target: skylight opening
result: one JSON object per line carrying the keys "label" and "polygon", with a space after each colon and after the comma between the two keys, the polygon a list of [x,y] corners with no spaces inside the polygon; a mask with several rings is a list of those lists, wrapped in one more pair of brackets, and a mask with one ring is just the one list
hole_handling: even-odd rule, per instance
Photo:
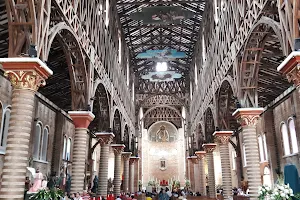
{"label": "skylight opening", "polygon": [[167,71],[168,67],[166,62],[158,62],[156,66],[156,71],[158,72],[162,72]]}

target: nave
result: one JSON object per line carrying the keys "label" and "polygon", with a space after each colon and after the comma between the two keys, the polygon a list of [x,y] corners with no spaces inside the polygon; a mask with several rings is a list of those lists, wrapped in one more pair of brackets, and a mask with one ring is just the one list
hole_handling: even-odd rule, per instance
{"label": "nave", "polygon": [[[91,198],[113,200],[122,194],[134,194],[150,192],[156,195],[163,187],[170,190],[202,195],[199,199],[290,199],[292,195],[300,196],[299,161],[300,114],[299,77],[300,45],[300,0],[90,0],[2,0],[0,4],[0,200],[43,199],[66,199],[82,200]],[[182,199],[198,199],[189,195],[182,195]]]}

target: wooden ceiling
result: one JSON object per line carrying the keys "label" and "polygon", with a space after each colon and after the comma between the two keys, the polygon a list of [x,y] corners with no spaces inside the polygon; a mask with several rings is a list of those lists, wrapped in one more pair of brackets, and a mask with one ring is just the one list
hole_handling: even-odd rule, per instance
{"label": "wooden ceiling", "polygon": [[[168,62],[168,69],[182,74],[182,77],[178,84],[174,83],[166,84],[171,86],[160,88],[167,88],[166,93],[170,93],[170,89],[174,93],[180,92],[187,93],[188,78],[190,66],[192,60],[195,44],[197,40],[202,20],[202,16],[205,6],[205,0],[190,0],[186,1],[182,0],[117,0],[117,9],[127,45],[128,45],[131,57],[131,65],[139,81],[138,85],[145,85],[146,88],[136,87],[138,93],[157,93],[164,93],[163,89],[158,91],[158,90],[151,91],[152,86],[147,87],[148,84],[154,84],[143,81],[140,77],[150,72],[155,71],[156,61],[144,59],[136,59],[137,55],[148,50],[176,49],[178,51],[186,53],[187,57],[180,59],[173,60]],[[143,23],[143,20],[134,20],[130,18],[130,14],[142,11],[143,8],[154,6],[169,6],[180,7],[185,10],[192,12],[195,15],[189,19],[184,19],[178,24],[147,24]],[[172,88],[175,87],[179,87],[182,86],[182,88]],[[181,83],[185,81],[185,85]]]}

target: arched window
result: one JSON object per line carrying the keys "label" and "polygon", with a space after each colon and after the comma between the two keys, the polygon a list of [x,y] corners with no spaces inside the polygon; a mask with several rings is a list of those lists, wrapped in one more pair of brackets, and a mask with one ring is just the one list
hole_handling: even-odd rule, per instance
{"label": "arched window", "polygon": [[34,146],[33,151],[33,157],[34,159],[38,159],[39,161],[40,150],[41,140],[42,128],[42,124],[41,122],[37,122],[35,128],[35,130],[33,142]]}
{"label": "arched window", "polygon": [[48,142],[49,128],[47,127],[45,128],[44,128],[42,140],[41,152],[40,155],[40,160],[46,161],[47,159],[47,154]]}
{"label": "arched window", "polygon": [[5,152],[7,137],[9,125],[10,113],[10,108],[8,105],[2,112],[2,108],[1,110],[0,123],[1,121],[0,140],[0,152],[4,153]]}
{"label": "arched window", "polygon": [[232,170],[236,170],[236,160],[237,154],[236,156],[236,151],[233,150],[231,153],[232,155],[231,154],[232,158]]}
{"label": "arched window", "polygon": [[248,166],[247,165],[246,156],[245,148],[245,144],[242,145],[243,153],[243,157],[244,167]]}
{"label": "arched window", "polygon": [[69,138],[67,144],[67,145],[66,160],[69,161],[70,161],[71,155],[71,145],[72,141],[71,138]]}
{"label": "arched window", "polygon": [[269,167],[266,166],[264,169],[263,180],[263,185],[271,187],[272,186],[272,182],[271,178],[270,171]]}
{"label": "arched window", "polygon": [[195,62],[195,67],[194,71],[195,75],[195,84],[197,87],[198,83],[198,72],[197,65]]}
{"label": "arched window", "polygon": [[63,154],[62,158],[65,159],[66,159],[67,143],[67,138],[68,137],[64,136],[63,149]]}
{"label": "arched window", "polygon": [[262,134],[258,136],[259,151],[260,155],[260,161],[263,162],[267,161],[268,159],[267,147],[266,143],[266,139],[265,134]]}
{"label": "arched window", "polygon": [[97,151],[94,151],[93,154],[93,170],[96,171],[97,171]]}
{"label": "arched window", "polygon": [[119,63],[121,64],[122,58],[122,42],[121,33],[119,30],[118,35],[118,50],[119,56],[118,54],[119,59]]}
{"label": "arched window", "polygon": [[105,7],[105,24],[107,28],[109,24],[109,8],[110,4],[109,6],[109,0],[106,0]]}
{"label": "arched window", "polygon": [[289,136],[287,127],[285,123],[282,123],[281,126],[281,132],[283,141],[284,153],[286,155],[290,155],[291,151],[290,152]]}
{"label": "arched window", "polygon": [[294,155],[294,153],[298,153],[298,143],[296,134],[295,123],[293,118],[290,118],[288,121],[289,130],[291,145],[292,149],[291,147],[291,151]]}

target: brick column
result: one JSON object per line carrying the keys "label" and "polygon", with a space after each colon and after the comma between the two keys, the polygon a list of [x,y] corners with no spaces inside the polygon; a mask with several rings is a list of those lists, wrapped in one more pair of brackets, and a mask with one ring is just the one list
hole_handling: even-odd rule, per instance
{"label": "brick column", "polygon": [[87,133],[88,129],[87,129],[90,123],[94,118],[95,116],[89,111],[69,111],[68,113],[72,119],[75,126],[75,133],[73,146],[72,157],[72,172],[71,189],[71,193],[80,192],[84,191],[85,166],[86,161],[87,139]]}
{"label": "brick column", "polygon": [[206,182],[205,169],[205,165],[204,161],[206,152],[204,151],[196,151],[195,153],[198,158],[199,162],[199,178],[200,192],[203,197],[206,193]]}
{"label": "brick column", "polygon": [[223,189],[224,199],[229,199],[231,196],[232,198],[232,184],[231,169],[230,160],[229,149],[228,145],[231,135],[232,137],[233,131],[215,131],[213,135],[214,135],[219,145],[220,149],[220,154],[222,169],[222,177]]}
{"label": "brick column", "polygon": [[107,193],[108,177],[108,166],[109,150],[111,142],[113,141],[114,135],[113,133],[97,133],[95,134],[99,140],[101,147],[100,157],[99,170],[99,182],[97,191],[97,195],[100,196],[107,197]]}
{"label": "brick column", "polygon": [[35,93],[40,87],[45,85],[45,80],[53,73],[42,61],[37,58],[24,58],[20,57],[18,58],[0,58],[0,62],[5,70],[5,74],[10,80],[13,87],[12,96],[12,108],[9,123],[9,128],[7,138],[6,153],[4,159],[2,178],[0,193],[0,199],[13,200],[20,200],[24,198],[24,183],[26,175],[26,168],[28,165],[29,145],[32,125],[34,114],[34,105]]}
{"label": "brick column", "polygon": [[191,156],[191,160],[193,164],[194,178],[194,183],[193,192],[199,192],[200,190],[200,185],[199,181],[200,177],[199,170],[199,166],[198,157],[196,156]]}
{"label": "brick column", "polygon": [[111,147],[113,148],[115,157],[114,170],[114,175],[113,186],[114,184],[113,192],[115,196],[119,196],[121,194],[120,189],[121,191],[121,153],[124,151],[125,145],[121,144],[112,144]]}
{"label": "brick column", "polygon": [[129,160],[131,156],[132,153],[130,152],[124,152],[123,151],[122,156],[124,163],[124,169],[123,171],[124,175],[123,188],[124,192],[128,193],[129,191]]}
{"label": "brick column", "polygon": [[203,144],[203,147],[206,153],[207,165],[209,166],[208,169],[208,178],[209,194],[206,196],[209,196],[211,198],[216,198],[215,180],[214,163],[213,151],[215,150],[216,146],[217,145],[213,143],[209,143],[207,144]]}
{"label": "brick column", "polygon": [[188,173],[190,184],[190,189],[193,190],[194,190],[195,181],[193,180],[195,180],[194,177],[194,172],[193,161],[191,156],[189,156],[188,158],[187,156],[188,162]]}
{"label": "brick column", "polygon": [[243,140],[245,147],[246,162],[247,166],[246,171],[248,179],[248,184],[250,199],[257,199],[258,195],[258,189],[261,184],[260,170],[258,142],[257,140],[256,125],[259,118],[259,115],[263,112],[264,108],[241,108],[234,111],[233,115],[238,121],[242,127],[242,134]]}
{"label": "brick column", "polygon": [[139,159],[139,157],[130,157],[129,164],[130,162],[129,173],[129,191],[132,193],[136,192],[134,190],[134,168],[135,164],[134,166],[135,162],[137,162]]}

